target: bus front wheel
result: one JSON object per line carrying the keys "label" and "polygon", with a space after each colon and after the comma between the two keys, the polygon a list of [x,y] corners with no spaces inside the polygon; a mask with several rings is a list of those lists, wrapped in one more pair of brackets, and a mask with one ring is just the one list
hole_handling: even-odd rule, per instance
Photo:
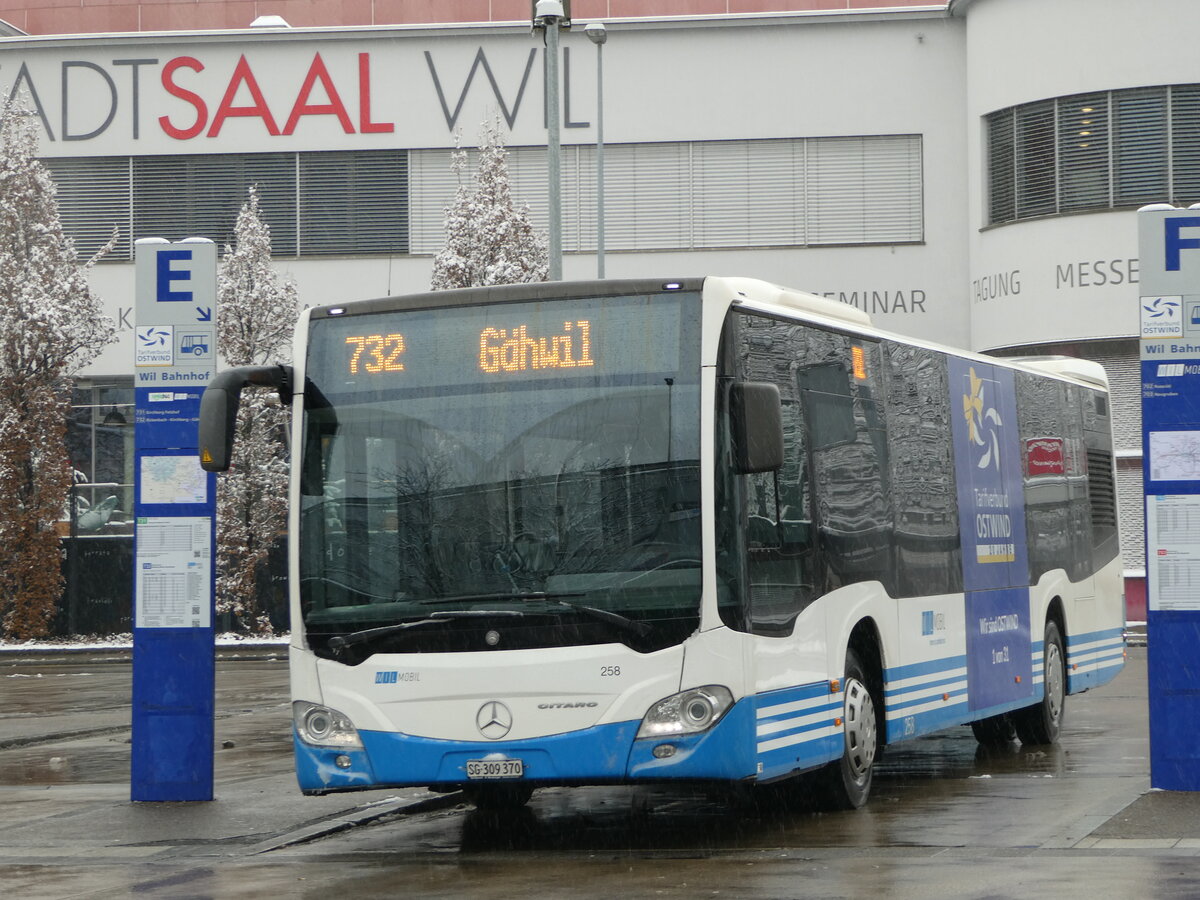
{"label": "bus front wheel", "polygon": [[867,802],[871,788],[878,737],[877,711],[870,689],[865,667],[852,647],[847,652],[843,684],[844,693],[843,728],[843,756],[820,771],[820,782],[823,804],[829,808],[847,810],[860,808]]}
{"label": "bus front wheel", "polygon": [[1066,682],[1065,656],[1062,639],[1057,623],[1053,619],[1046,621],[1043,650],[1043,698],[1039,702],[1011,714],[1017,733],[1023,744],[1052,744],[1057,740],[1061,731],[1065,712]]}

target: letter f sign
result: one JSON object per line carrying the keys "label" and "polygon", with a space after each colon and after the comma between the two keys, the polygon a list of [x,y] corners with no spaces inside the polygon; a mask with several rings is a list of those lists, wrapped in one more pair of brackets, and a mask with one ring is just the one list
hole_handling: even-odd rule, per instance
{"label": "letter f sign", "polygon": [[1179,235],[1183,228],[1195,228],[1200,227],[1200,217],[1175,217],[1164,219],[1165,235],[1165,271],[1179,271],[1181,267],[1180,262],[1180,249],[1200,249],[1200,238],[1184,238]]}

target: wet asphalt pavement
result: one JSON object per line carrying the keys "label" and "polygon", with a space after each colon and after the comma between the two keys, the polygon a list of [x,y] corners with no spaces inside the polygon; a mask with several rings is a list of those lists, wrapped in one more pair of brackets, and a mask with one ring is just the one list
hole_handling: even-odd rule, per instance
{"label": "wet asphalt pavement", "polygon": [[966,727],[887,749],[868,808],[851,813],[819,814],[792,790],[718,795],[681,788],[598,788],[539,791],[525,811],[502,815],[477,812],[456,796],[404,789],[308,799],[299,794],[292,775],[287,668],[282,654],[218,661],[215,800],[207,803],[134,804],[129,801],[129,664],[91,658],[63,660],[0,656],[0,882],[6,895],[25,898],[339,896],[473,897],[867,897],[911,898],[1088,897],[1200,897],[1200,795],[1149,791],[1144,649],[1134,648],[1126,669],[1112,685],[1068,700],[1066,729],[1059,746],[982,752]]}

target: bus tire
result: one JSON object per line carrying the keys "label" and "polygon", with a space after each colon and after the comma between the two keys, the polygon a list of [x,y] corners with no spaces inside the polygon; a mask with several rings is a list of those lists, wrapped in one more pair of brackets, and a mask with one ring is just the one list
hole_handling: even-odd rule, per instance
{"label": "bus tire", "polygon": [[877,714],[865,667],[854,649],[847,650],[843,684],[845,699],[843,713],[843,753],[841,758],[825,767],[819,776],[823,805],[831,809],[849,810],[860,808],[868,801],[873,778],[873,768],[877,750],[878,734]]}
{"label": "bus tire", "polygon": [[1057,623],[1053,619],[1046,621],[1043,648],[1043,697],[1039,702],[1012,713],[1013,723],[1022,743],[1036,745],[1056,743],[1061,731],[1065,713],[1066,685],[1066,670],[1063,643]]}
{"label": "bus tire", "polygon": [[1006,713],[977,720],[970,723],[976,741],[985,748],[1000,748],[1008,746],[1016,742],[1019,738],[1010,715]]}

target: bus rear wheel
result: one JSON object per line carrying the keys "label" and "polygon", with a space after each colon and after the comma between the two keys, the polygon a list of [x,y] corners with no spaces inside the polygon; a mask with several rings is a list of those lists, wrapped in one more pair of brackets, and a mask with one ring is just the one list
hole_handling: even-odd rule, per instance
{"label": "bus rear wheel", "polygon": [[1003,748],[1015,743],[1019,739],[1010,714],[1002,714],[970,722],[972,730],[978,743],[985,748]]}
{"label": "bus rear wheel", "polygon": [[1043,653],[1043,697],[1039,702],[1011,714],[1016,731],[1023,744],[1052,744],[1057,740],[1061,731],[1065,712],[1066,684],[1065,657],[1061,635],[1057,623],[1053,620],[1047,620],[1045,627]]}
{"label": "bus rear wheel", "polygon": [[847,810],[860,808],[866,803],[870,793],[878,740],[877,713],[864,666],[854,649],[848,649],[843,682],[844,695],[843,726],[844,743],[842,757],[829,765],[818,774],[824,807]]}

